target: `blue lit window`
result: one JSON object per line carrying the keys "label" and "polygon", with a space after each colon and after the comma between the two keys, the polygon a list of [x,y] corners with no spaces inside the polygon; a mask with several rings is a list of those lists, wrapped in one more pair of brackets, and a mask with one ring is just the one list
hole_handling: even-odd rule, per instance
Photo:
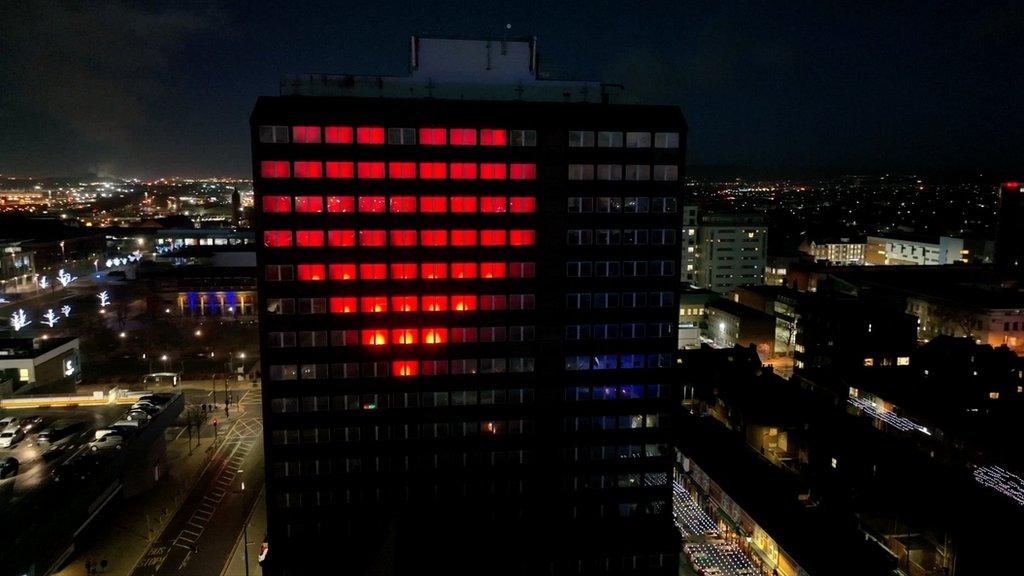
{"label": "blue lit window", "polygon": [[644,354],[625,354],[620,357],[620,366],[624,369],[638,369],[644,367]]}
{"label": "blue lit window", "polygon": [[616,355],[612,354],[606,355],[595,355],[593,358],[593,369],[598,370],[615,369],[618,365],[618,359]]}

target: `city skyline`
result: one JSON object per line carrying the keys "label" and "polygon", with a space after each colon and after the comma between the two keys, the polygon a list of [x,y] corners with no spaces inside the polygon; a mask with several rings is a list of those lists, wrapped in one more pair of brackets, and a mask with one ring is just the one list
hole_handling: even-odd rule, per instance
{"label": "city skyline", "polygon": [[935,7],[818,7],[811,11],[739,4],[722,7],[657,3],[628,10],[612,4],[592,6],[587,18],[579,18],[569,4],[546,5],[519,12],[486,2],[457,7],[378,5],[349,7],[337,18],[322,18],[323,11],[303,6],[278,8],[260,4],[244,10],[220,4],[150,9],[115,2],[85,12],[63,2],[39,2],[8,9],[2,20],[5,59],[0,60],[0,79],[13,88],[0,99],[5,128],[0,138],[0,172],[6,176],[93,174],[143,178],[204,175],[249,176],[245,110],[253,94],[276,94],[278,79],[289,73],[404,73],[408,63],[402,54],[411,34],[501,37],[537,36],[542,42],[540,70],[558,76],[618,82],[645,101],[682,106],[692,128],[691,165],[733,166],[743,170],[805,172],[999,172],[1013,178],[1014,127],[1024,123],[1012,99],[1021,88],[1021,9],[1006,1]]}

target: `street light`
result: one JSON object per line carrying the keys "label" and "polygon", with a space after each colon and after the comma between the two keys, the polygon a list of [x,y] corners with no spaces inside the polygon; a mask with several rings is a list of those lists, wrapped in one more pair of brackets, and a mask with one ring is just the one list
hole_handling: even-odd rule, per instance
{"label": "street light", "polygon": [[168,356],[167,354],[163,354],[160,359],[162,360],[164,364],[164,369],[166,373],[167,370],[167,366]]}
{"label": "street light", "polygon": [[196,337],[200,337],[202,336],[202,332],[200,329],[196,329],[194,334],[195,334]]}

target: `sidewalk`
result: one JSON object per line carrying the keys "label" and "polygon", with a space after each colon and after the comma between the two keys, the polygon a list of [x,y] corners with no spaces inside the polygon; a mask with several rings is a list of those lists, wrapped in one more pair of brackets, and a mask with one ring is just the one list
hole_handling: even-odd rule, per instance
{"label": "sidewalk", "polygon": [[[257,576],[262,574],[262,570],[259,566],[257,559],[262,541],[267,530],[265,494],[265,489],[262,489],[252,512],[247,522],[248,528],[248,575]],[[243,548],[243,531],[239,536],[228,562],[220,576],[243,576],[247,574],[245,568],[245,552]]]}
{"label": "sidewalk", "polygon": [[[167,433],[177,435],[167,440],[167,457],[168,473],[150,489],[129,499],[111,504],[112,509],[106,511],[90,525],[83,537],[75,545],[76,549],[63,569],[54,574],[58,576],[86,576],[85,563],[87,559],[95,563],[106,560],[109,565],[100,574],[121,575],[130,574],[153,540],[160,535],[166,524],[174,515],[211,459],[213,447],[213,427],[208,423],[203,426],[200,445],[196,448],[196,439],[192,440],[192,455],[189,454],[189,440],[187,431],[179,428],[169,428]],[[217,414],[222,430],[226,431],[238,412],[232,410],[229,418]]]}

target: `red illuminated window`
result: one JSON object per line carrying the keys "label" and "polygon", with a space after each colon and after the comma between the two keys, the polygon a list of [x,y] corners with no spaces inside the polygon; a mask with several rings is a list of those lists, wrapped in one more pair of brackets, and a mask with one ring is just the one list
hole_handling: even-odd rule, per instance
{"label": "red illuminated window", "polygon": [[360,311],[364,313],[383,313],[387,312],[387,297],[381,296],[376,296],[372,297],[360,297]]}
{"label": "red illuminated window", "polygon": [[380,247],[386,245],[386,230],[359,230],[359,245],[366,247]]}
{"label": "red illuminated window", "polygon": [[453,196],[451,199],[451,212],[456,213],[475,213],[477,210],[477,198],[474,196]]}
{"label": "red illuminated window", "polygon": [[424,196],[420,198],[420,212],[427,213],[443,213],[447,211],[447,198],[443,196]]}
{"label": "red illuminated window", "polygon": [[454,128],[450,130],[449,141],[451,145],[477,145],[477,133],[475,129],[463,128]]}
{"label": "red illuminated window", "polygon": [[349,161],[326,161],[326,177],[330,179],[351,179],[355,177],[354,163]]}
{"label": "red illuminated window", "polygon": [[418,339],[417,329],[408,329],[404,328],[402,329],[394,329],[391,334],[393,343],[401,345],[409,345],[416,344]]}
{"label": "red illuminated window", "polygon": [[394,312],[416,312],[418,309],[418,298],[415,296],[391,296],[391,307]]}
{"label": "red illuminated window", "polygon": [[390,274],[392,279],[403,280],[417,279],[418,266],[414,263],[390,263]]}
{"label": "red illuminated window", "polygon": [[328,245],[334,247],[352,247],[356,245],[356,234],[354,230],[329,230],[327,234],[328,240]]}
{"label": "red illuminated window", "polygon": [[511,262],[509,265],[509,277],[514,278],[535,278],[536,264],[533,262]]}
{"label": "red illuminated window", "polygon": [[295,199],[295,212],[302,213],[318,213],[323,212],[323,197],[317,196],[297,196]]}
{"label": "red illuminated window", "polygon": [[417,234],[415,230],[392,230],[389,232],[390,238],[390,245],[402,247],[405,246],[416,246],[417,242]]}
{"label": "red illuminated window", "polygon": [[391,196],[389,200],[389,208],[391,213],[416,213],[416,196]]}
{"label": "red illuminated window", "polygon": [[447,230],[422,230],[420,233],[420,244],[423,246],[446,246],[448,242],[447,234]]}
{"label": "red illuminated window", "polygon": [[507,176],[507,166],[503,163],[480,163],[480,178],[486,180],[504,180]]}
{"label": "red illuminated window", "polygon": [[321,132],[319,126],[294,126],[292,129],[292,143],[321,143]]}
{"label": "red illuminated window", "polygon": [[410,377],[417,376],[419,372],[419,365],[417,361],[411,360],[398,360],[392,362],[392,375],[398,377]]}
{"label": "red illuminated window", "polygon": [[387,330],[381,329],[365,329],[361,331],[361,343],[365,346],[379,346],[387,344]]}
{"label": "red illuminated window", "polygon": [[353,131],[352,127],[346,126],[327,126],[324,130],[325,142],[329,144],[349,144],[353,143]]}
{"label": "red illuminated window", "polygon": [[296,245],[300,247],[320,247],[324,246],[324,232],[321,230],[297,230],[295,234]]}
{"label": "red illuminated window", "polygon": [[535,231],[531,229],[514,229],[509,232],[509,244],[513,246],[531,246],[535,244],[536,237],[535,236]]}
{"label": "red illuminated window", "polygon": [[478,268],[476,262],[456,262],[452,264],[452,277],[458,279],[470,279],[477,278],[478,272]]}
{"label": "red illuminated window", "polygon": [[451,230],[451,246],[475,246],[477,243],[477,230]]}
{"label": "red illuminated window", "polygon": [[264,232],[264,243],[266,247],[274,248],[287,247],[292,246],[292,235],[291,231],[283,230],[268,230]]}
{"label": "red illuminated window", "polygon": [[532,213],[536,212],[536,197],[511,197],[509,200],[509,210],[513,213]]}
{"label": "red illuminated window", "polygon": [[483,146],[507,146],[507,131],[504,129],[480,129],[480,144]]}
{"label": "red illuminated window", "polygon": [[477,309],[477,295],[451,295],[451,309],[454,311],[471,311]]}
{"label": "red illuminated window", "polygon": [[301,281],[322,281],[326,279],[326,268],[324,264],[297,264],[297,278]]}
{"label": "red illuminated window", "polygon": [[503,262],[484,262],[480,264],[480,277],[485,279],[504,278],[506,277],[506,264]]}
{"label": "red illuminated window", "polygon": [[447,278],[447,263],[423,263],[421,266],[421,271],[420,275],[422,279],[443,279]]}
{"label": "red illuminated window", "polygon": [[450,168],[450,177],[453,179],[477,179],[477,167],[475,163],[451,163]]}
{"label": "red illuminated window", "polygon": [[482,230],[480,233],[480,244],[483,246],[503,246],[507,244],[507,232],[504,230]]}
{"label": "red illuminated window", "polygon": [[438,296],[423,296],[422,298],[421,309],[425,312],[442,312],[447,310],[448,306],[448,300],[447,296]]}
{"label": "red illuminated window", "polygon": [[356,128],[356,140],[358,144],[384,144],[385,140],[385,131],[383,127],[373,127],[361,126]]}
{"label": "red illuminated window", "polygon": [[536,180],[536,164],[530,163],[510,164],[510,178],[513,180]]}
{"label": "red illuminated window", "polygon": [[288,161],[282,161],[266,160],[261,162],[261,177],[266,178],[290,178],[290,167]]}
{"label": "red illuminated window", "polygon": [[448,342],[448,330],[445,328],[424,328],[422,331],[422,340],[424,344],[440,344]]}
{"label": "red illuminated window", "polygon": [[383,179],[385,176],[385,162],[357,162],[357,174],[359,179]]}
{"label": "red illuminated window", "polygon": [[387,279],[387,265],[383,263],[361,263],[359,266],[359,278],[362,280],[383,280]]}
{"label": "red illuminated window", "polygon": [[480,211],[487,213],[504,213],[507,209],[507,205],[506,198],[501,196],[496,197],[492,196],[485,196],[480,198]]}
{"label": "red illuminated window", "polygon": [[291,199],[287,196],[264,196],[262,199],[262,205],[264,213],[286,213],[291,212]]}
{"label": "red illuminated window", "polygon": [[351,263],[346,263],[342,264],[331,264],[328,266],[329,278],[330,280],[339,281],[351,281],[356,279],[356,265]]}
{"label": "red illuminated window", "polygon": [[446,145],[446,130],[443,128],[419,128],[419,141],[421,145]]}
{"label": "red illuminated window", "polygon": [[327,196],[327,211],[331,213],[350,213],[355,211],[355,200],[353,196]]}
{"label": "red illuminated window", "polygon": [[294,178],[306,178],[315,179],[323,177],[321,161],[294,161]]}
{"label": "red illuminated window", "polygon": [[447,176],[447,165],[443,162],[421,162],[419,166],[420,179],[445,179]]}
{"label": "red illuminated window", "polygon": [[416,162],[389,162],[388,169],[389,178],[394,179],[414,179],[416,176]]}
{"label": "red illuminated window", "polygon": [[358,203],[359,212],[364,213],[381,213],[385,211],[386,207],[385,196],[359,196]]}
{"label": "red illuminated window", "polygon": [[357,309],[357,299],[354,297],[331,297],[329,300],[329,309],[332,314],[346,314],[355,313]]}

